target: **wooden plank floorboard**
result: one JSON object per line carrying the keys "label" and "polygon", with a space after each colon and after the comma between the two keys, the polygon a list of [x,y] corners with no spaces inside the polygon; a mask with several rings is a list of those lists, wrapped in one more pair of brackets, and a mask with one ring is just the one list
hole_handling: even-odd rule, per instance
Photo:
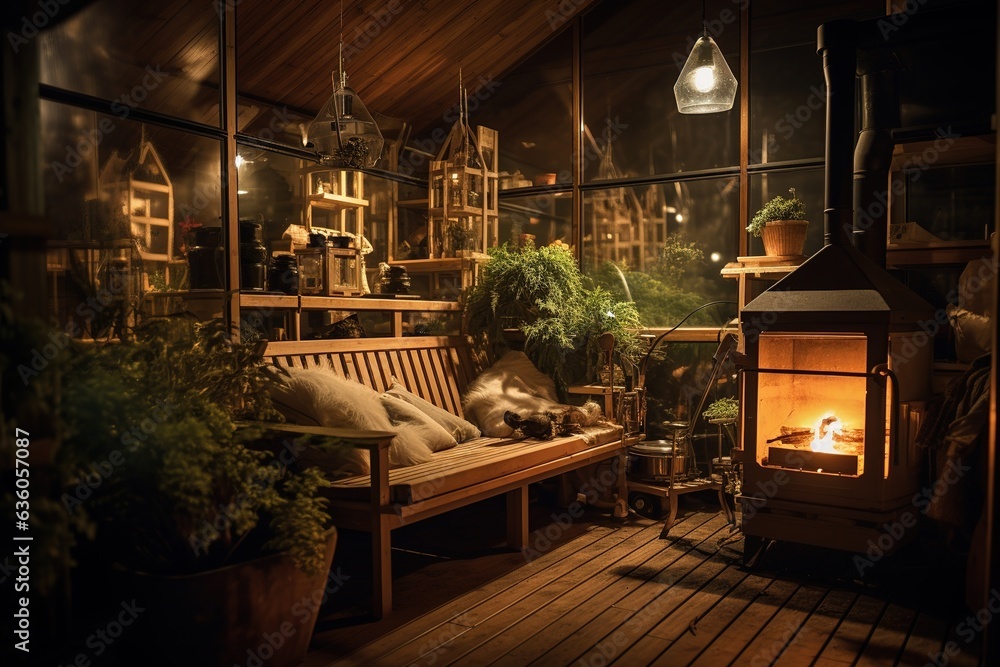
{"label": "wooden plank floorboard", "polygon": [[810,664],[820,653],[853,605],[858,594],[849,591],[831,590],[825,596],[819,605],[808,617],[801,626],[797,634],[795,643],[786,647],[773,663],[777,667],[799,667]]}
{"label": "wooden plank floorboard", "polygon": [[[397,612],[378,622],[321,633],[314,637],[314,645],[319,651],[328,653],[335,657],[348,655],[352,660],[349,664],[355,664],[384,655],[401,643],[401,637],[418,638],[435,627],[464,612],[480,600],[500,592],[522,581],[535,577],[546,578],[553,575],[548,568],[556,567],[576,553],[589,548],[593,549],[595,544],[614,535],[620,527],[597,525],[566,544],[557,547],[528,563],[524,563],[521,554],[510,554],[511,558],[523,564],[514,569],[506,575],[493,580],[476,589],[462,594],[446,604],[419,614],[410,613],[411,620]],[[313,650],[306,663],[307,667],[315,665],[330,666],[329,660],[313,662]],[[344,647],[360,647],[352,651]]]}
{"label": "wooden plank floorboard", "polygon": [[[530,619],[518,629],[517,635],[525,638],[517,646],[508,648],[493,664],[498,665],[524,665],[538,659],[555,645],[578,630],[636,587],[646,583],[649,578],[673,566],[686,555],[687,551],[670,549],[667,541],[658,540],[660,525],[653,525],[650,530],[655,537],[649,548],[632,554],[627,563],[590,581],[547,607],[535,618]],[[709,521],[704,522],[686,535],[683,530],[677,531],[694,546],[713,538],[725,524],[720,516],[710,516]]]}
{"label": "wooden plank floorboard", "polygon": [[[692,630],[690,627],[672,642],[667,649],[650,664],[668,666],[687,665],[699,655],[708,644],[716,640],[744,611],[759,594],[767,590],[774,580],[754,574],[749,574],[706,613],[700,617]],[[623,667],[633,663],[622,660]]]}
{"label": "wooden plank floorboard", "polygon": [[784,651],[797,643],[798,636],[805,622],[816,609],[828,591],[824,587],[803,585],[773,617],[761,631],[746,646],[731,663],[735,665],[752,665],[756,667],[772,664]]}
{"label": "wooden plank floorboard", "polygon": [[748,645],[779,612],[786,603],[800,588],[799,583],[777,580],[752,601],[748,607],[714,641],[707,645],[704,651],[690,664],[699,667],[714,667],[731,664],[744,647]]}
{"label": "wooden plank floorboard", "polygon": [[851,609],[836,629],[834,634],[814,663],[814,667],[834,667],[840,665],[853,665],[863,650],[888,604],[883,600],[862,593],[855,601]]}
{"label": "wooden plank floorboard", "polygon": [[[593,558],[577,560],[571,569],[562,576],[541,587],[513,587],[455,618],[454,622],[471,629],[454,640],[446,642],[439,647],[434,657],[434,665],[443,666],[455,663],[476,664],[478,659],[467,655],[526,618],[533,618],[537,611],[601,573],[604,568],[610,567],[633,551],[642,547],[654,538],[653,531],[646,530],[635,533],[606,551]],[[491,647],[488,653],[495,651],[497,647]]]}
{"label": "wooden plank floorboard", "polygon": [[[979,649],[981,645],[982,637],[975,620],[975,614],[967,609],[961,609],[953,614],[949,624],[949,633],[943,649],[948,656],[947,667],[976,667],[980,664],[979,657]],[[948,648],[958,649],[957,655]],[[954,642],[953,648],[948,646],[949,642]],[[987,667],[995,667],[994,664]]]}
{"label": "wooden plank floorboard", "polygon": [[724,568],[676,609],[661,620],[658,624],[626,650],[617,658],[618,664],[625,665],[650,664],[663,652],[686,633],[705,636],[699,629],[699,623],[710,614],[715,614],[714,607],[746,579],[749,574],[738,567],[731,566]]}
{"label": "wooden plank floorboard", "polygon": [[[858,581],[845,554],[784,543],[751,570],[741,566],[741,544],[720,544],[729,527],[717,511],[688,513],[665,540],[658,539],[661,523],[637,517],[615,524],[596,514],[580,520],[554,541],[557,545],[533,559],[496,549],[501,530],[461,550],[430,540],[402,538],[397,564],[397,611],[380,621],[318,631],[305,667],[344,665],[522,666],[555,667],[563,665],[632,667],[638,665],[728,667],[869,667],[894,665],[920,667],[931,664],[949,640],[962,651],[946,658],[948,667],[980,667],[977,641],[967,642],[969,612],[942,586],[915,589],[908,574]],[[446,522],[434,529],[460,542],[466,528]]]}
{"label": "wooden plank floorboard", "polygon": [[917,615],[916,610],[890,603],[857,662],[855,667],[878,667],[897,664],[910,629]]}
{"label": "wooden plank floorboard", "polygon": [[[664,617],[674,611],[717,574],[728,566],[728,562],[712,558],[715,539],[707,539],[692,548],[682,557],[655,577],[640,585],[655,594],[648,604],[637,610],[630,605],[615,604],[558,644],[539,659],[537,665],[575,664],[579,660],[587,664],[600,657],[607,658],[609,648],[613,648],[616,655],[623,652],[642,637]],[[713,546],[703,551],[709,544]]]}
{"label": "wooden plank floorboard", "polygon": [[924,665],[941,652],[949,630],[947,619],[928,613],[926,609],[922,609],[915,620],[906,641],[899,661],[899,665]]}

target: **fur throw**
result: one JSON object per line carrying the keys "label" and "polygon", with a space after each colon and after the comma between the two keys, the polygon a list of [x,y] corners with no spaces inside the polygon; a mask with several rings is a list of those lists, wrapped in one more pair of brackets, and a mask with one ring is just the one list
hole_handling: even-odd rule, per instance
{"label": "fur throw", "polygon": [[566,405],[557,402],[553,381],[539,371],[522,352],[509,352],[490,368],[479,375],[469,386],[463,398],[463,411],[467,418],[479,427],[483,435],[493,437],[509,437],[515,430],[503,420],[507,411],[524,415],[538,413],[550,413],[564,421],[574,422],[584,426],[594,425],[602,416],[600,406],[590,400],[583,406]]}

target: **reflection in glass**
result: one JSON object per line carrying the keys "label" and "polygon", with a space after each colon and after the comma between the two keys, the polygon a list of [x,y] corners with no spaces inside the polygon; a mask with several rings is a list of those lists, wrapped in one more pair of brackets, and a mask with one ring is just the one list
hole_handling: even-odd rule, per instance
{"label": "reflection in glass", "polygon": [[732,298],[736,286],[721,277],[720,270],[737,256],[738,180],[733,177],[699,181],[615,188],[585,192],[583,234],[584,271],[621,298],[636,301],[644,327],[671,326],[696,307],[711,300]]}
{"label": "reflection in glass", "polygon": [[155,5],[127,0],[97,0],[84,6],[41,34],[41,83],[110,100],[110,112],[119,119],[126,120],[135,107],[215,126],[220,126],[219,24],[218,3],[165,0]]}
{"label": "reflection in glass", "polygon": [[53,316],[60,326],[70,326],[76,335],[99,337],[120,334],[124,327],[137,323],[142,316],[188,310],[210,317],[221,310],[220,294],[182,304],[170,296],[189,288],[188,250],[196,245],[195,230],[220,227],[220,145],[219,141],[44,101],[40,105],[45,168],[43,178],[47,217],[54,227],[48,258],[48,284]]}

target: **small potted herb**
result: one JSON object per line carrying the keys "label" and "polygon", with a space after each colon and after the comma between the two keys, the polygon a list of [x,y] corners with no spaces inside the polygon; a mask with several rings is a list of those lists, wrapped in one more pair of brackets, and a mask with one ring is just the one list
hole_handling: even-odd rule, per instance
{"label": "small potted herb", "polygon": [[766,256],[801,256],[804,248],[808,222],[805,218],[806,214],[803,202],[797,198],[795,188],[789,189],[790,197],[777,196],[768,201],[753,217],[750,224],[746,229],[753,235],[762,238]]}

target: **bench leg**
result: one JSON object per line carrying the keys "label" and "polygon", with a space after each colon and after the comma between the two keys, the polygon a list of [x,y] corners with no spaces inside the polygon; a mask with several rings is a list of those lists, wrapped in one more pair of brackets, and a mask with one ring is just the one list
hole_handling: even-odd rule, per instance
{"label": "bench leg", "polygon": [[506,493],[507,537],[507,546],[512,549],[523,550],[528,544],[528,485],[523,485]]}
{"label": "bench leg", "polygon": [[625,453],[617,454],[615,464],[617,467],[617,497],[613,514],[614,518],[625,518],[628,514],[628,487],[626,475],[627,461],[627,457]]}
{"label": "bench leg", "polygon": [[372,547],[372,571],[373,583],[372,600],[373,614],[375,618],[380,619],[389,614],[392,609],[391,538],[391,534],[387,517],[381,516],[376,521],[371,533]]}

